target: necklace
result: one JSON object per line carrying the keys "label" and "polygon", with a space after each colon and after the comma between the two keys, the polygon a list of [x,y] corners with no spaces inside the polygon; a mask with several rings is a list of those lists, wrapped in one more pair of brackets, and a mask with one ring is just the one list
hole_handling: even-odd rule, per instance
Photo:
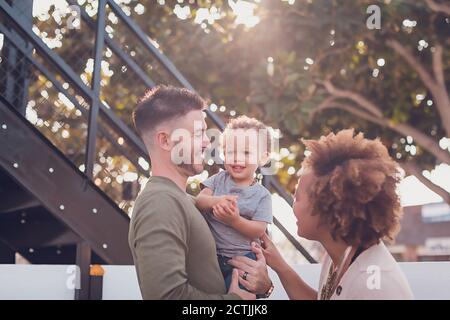
{"label": "necklace", "polygon": [[330,266],[327,279],[325,285],[322,287],[321,292],[320,300],[328,300],[331,298],[332,294],[331,288],[335,281],[336,275],[336,271],[333,271],[333,268]]}
{"label": "necklace", "polygon": [[329,270],[327,279],[325,285],[322,287],[321,292],[320,299],[323,300],[330,300],[330,299],[333,294],[335,290],[337,285],[336,281],[341,274],[341,273],[346,261],[347,260],[352,248],[351,246],[348,246],[344,253],[339,265],[338,268],[334,268],[334,266],[333,261],[331,264]]}

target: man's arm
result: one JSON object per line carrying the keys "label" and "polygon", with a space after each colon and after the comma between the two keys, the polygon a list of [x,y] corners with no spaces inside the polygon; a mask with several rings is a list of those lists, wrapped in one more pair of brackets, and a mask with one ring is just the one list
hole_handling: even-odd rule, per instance
{"label": "man's arm", "polygon": [[135,235],[131,242],[134,248],[142,295],[144,299],[239,299],[236,294],[210,294],[201,291],[189,284],[186,269],[188,222],[183,214],[183,209],[177,200],[166,194],[153,195],[158,199],[147,198],[136,214],[136,218],[133,226]]}

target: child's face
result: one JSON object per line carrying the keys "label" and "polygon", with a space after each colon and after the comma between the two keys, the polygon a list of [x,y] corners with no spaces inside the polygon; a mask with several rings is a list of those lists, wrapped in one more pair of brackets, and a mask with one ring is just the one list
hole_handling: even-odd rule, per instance
{"label": "child's face", "polygon": [[224,166],[225,168],[235,180],[252,179],[258,167],[262,164],[264,151],[258,150],[258,139],[256,130],[249,129],[247,130],[238,129],[236,130],[228,130],[224,137],[224,152],[225,162]]}

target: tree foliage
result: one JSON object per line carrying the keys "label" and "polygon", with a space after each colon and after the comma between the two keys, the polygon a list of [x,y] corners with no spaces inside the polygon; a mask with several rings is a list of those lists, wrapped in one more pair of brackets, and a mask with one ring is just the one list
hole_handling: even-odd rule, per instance
{"label": "tree foliage", "polygon": [[[424,177],[421,171],[433,169],[437,163],[450,163],[450,152],[438,144],[441,140],[450,137],[450,108],[448,86],[450,67],[450,6],[445,1],[431,0],[422,1],[406,0],[372,1],[364,0],[230,1],[121,0],[117,2],[185,76],[202,96],[218,106],[226,106],[215,111],[226,120],[236,114],[255,116],[274,128],[279,128],[282,134],[278,178],[291,192],[296,182],[295,172],[299,167],[305,151],[299,138],[316,138],[331,131],[352,127],[372,138],[379,137],[408,173],[413,174],[450,203],[450,194]],[[53,48],[88,84],[92,73],[94,32],[83,22],[80,29],[64,28],[70,14],[62,14],[56,19],[57,7],[51,6],[46,14],[34,18],[34,23],[47,40],[59,39]],[[125,122],[131,125],[131,111],[147,86],[108,47],[104,54],[101,97]],[[127,52],[136,64],[156,83],[177,83],[112,12],[107,10],[107,32],[115,44]],[[103,138],[99,138],[98,185],[118,197],[118,185],[110,186],[117,176],[123,176],[126,171],[139,171],[138,167],[122,157]],[[366,25],[368,5],[376,4],[381,10],[381,29],[371,30]],[[95,1],[81,0],[77,3],[95,19],[96,15]],[[74,125],[73,133],[85,138],[85,127]],[[77,148],[66,143],[64,149]],[[76,99],[86,102],[80,93]],[[73,143],[80,144],[78,137]]]}

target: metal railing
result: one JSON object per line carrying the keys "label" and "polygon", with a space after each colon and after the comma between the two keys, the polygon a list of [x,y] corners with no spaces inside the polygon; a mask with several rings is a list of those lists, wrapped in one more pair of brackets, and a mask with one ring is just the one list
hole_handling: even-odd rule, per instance
{"label": "metal railing", "polygon": [[[153,87],[155,83],[136,61],[112,39],[105,32],[105,24],[106,8],[108,7],[138,40],[145,50],[149,52],[176,81],[180,85],[194,91],[193,87],[166,56],[158,50],[149,38],[130,17],[125,14],[118,4],[111,0],[98,0],[97,19],[95,20],[82,8],[80,8],[81,18],[86,25],[95,32],[94,63],[90,86],[83,82],[70,66],[54,51],[47,46],[38,35],[33,32],[21,15],[4,0],[0,0],[0,11],[7,20],[8,24],[34,47],[37,52],[60,73],[64,80],[74,86],[90,103],[89,111],[83,107],[44,64],[34,59],[30,51],[20,46],[16,46],[33,66],[37,69],[54,85],[57,90],[65,95],[75,107],[81,111],[88,118],[84,173],[87,179],[92,179],[96,154],[96,143],[98,130],[119,150],[127,154],[123,144],[119,144],[98,120],[100,115],[106,119],[107,124],[113,128],[117,134],[124,138],[138,155],[149,161],[145,146],[135,132],[110,109],[100,97],[101,83],[101,70],[102,54],[106,46],[131,70],[146,87]],[[284,235],[307,260],[312,263],[316,262],[310,254],[282,224],[279,220],[274,217],[274,223]],[[265,175],[263,179],[264,185],[276,192],[292,206],[292,195],[285,190],[273,176]],[[206,114],[219,129],[224,129],[224,123],[218,115],[207,108]],[[0,32],[7,37],[14,36],[4,24],[0,23]],[[140,167],[135,159],[127,157],[139,171]],[[71,5],[78,5],[75,0],[66,0]],[[147,171],[140,172],[148,175]]]}

